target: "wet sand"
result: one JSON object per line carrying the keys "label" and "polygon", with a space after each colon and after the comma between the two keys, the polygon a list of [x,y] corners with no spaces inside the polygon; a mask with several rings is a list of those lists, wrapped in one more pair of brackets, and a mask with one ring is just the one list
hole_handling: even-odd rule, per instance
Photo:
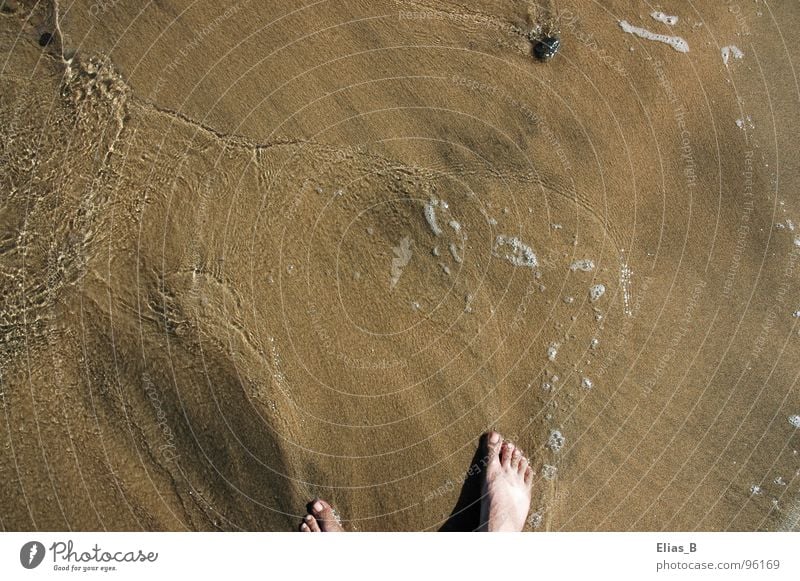
{"label": "wet sand", "polygon": [[[528,530],[797,530],[800,484],[798,360],[800,223],[797,74],[800,10],[793,2],[672,3],[673,26],[650,16],[653,7],[622,2],[531,3],[481,0],[468,4],[352,0],[300,4],[172,0],[154,3],[94,0],[70,3],[3,1],[0,13],[0,192],[0,445],[0,527],[4,530],[294,530],[311,496],[329,498],[352,530],[436,530],[446,525],[469,471],[479,434],[496,428],[527,452],[538,472]],[[533,41],[558,32],[562,47],[548,63],[532,58]],[[682,38],[688,48],[627,32],[618,21],[658,34]]]}

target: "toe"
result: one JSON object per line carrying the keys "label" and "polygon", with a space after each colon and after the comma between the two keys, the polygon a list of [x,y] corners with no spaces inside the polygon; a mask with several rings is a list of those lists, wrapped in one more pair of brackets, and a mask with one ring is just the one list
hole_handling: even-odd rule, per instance
{"label": "toe", "polygon": [[486,435],[487,464],[495,461],[499,461],[499,458],[503,440],[502,436],[498,432],[492,431]]}
{"label": "toe", "polygon": [[515,447],[512,443],[505,441],[504,440],[501,450],[500,456],[501,462],[504,467],[509,467],[510,463]]}
{"label": "toe", "polygon": [[304,522],[302,522],[299,527],[300,532],[310,532],[310,530],[306,523]]}
{"label": "toe", "polygon": [[321,532],[319,524],[315,518],[311,514],[307,514],[305,518],[304,524],[309,528],[310,532]]}
{"label": "toe", "polygon": [[331,507],[327,502],[323,500],[318,498],[312,504],[311,508],[311,512],[316,518],[320,518],[324,519],[331,512]]}
{"label": "toe", "polygon": [[341,526],[339,524],[332,507],[325,500],[317,498],[312,502],[310,512],[315,517],[320,528],[323,532],[327,532],[341,530]]}
{"label": "toe", "polygon": [[525,472],[524,479],[525,484],[530,485],[532,481],[533,475],[533,471],[532,469],[529,465]]}
{"label": "toe", "polygon": [[529,466],[529,463],[526,457],[523,456],[519,462],[518,471],[520,475],[524,475],[526,471]]}
{"label": "toe", "polygon": [[510,465],[513,470],[518,470],[519,463],[523,456],[521,451],[519,448],[515,448],[512,454]]}

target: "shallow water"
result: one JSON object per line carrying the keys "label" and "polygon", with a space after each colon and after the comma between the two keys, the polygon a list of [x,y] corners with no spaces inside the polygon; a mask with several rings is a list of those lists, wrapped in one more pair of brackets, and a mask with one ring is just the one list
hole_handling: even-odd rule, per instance
{"label": "shallow water", "polygon": [[[382,1],[292,5],[171,0],[154,5],[77,1],[56,15],[51,3],[5,2],[1,13],[0,193],[0,400],[5,414],[0,426],[0,525],[5,529],[293,529],[312,495],[335,503],[346,527],[361,530],[437,530],[452,511],[480,433],[495,427],[529,453],[538,477],[528,527],[539,530],[796,530],[800,492],[797,369],[799,350],[795,225],[800,219],[796,61],[800,12],[795,3],[671,4],[674,26],[654,20],[645,4],[576,2],[553,9],[482,0],[470,6]],[[546,64],[533,59],[530,32],[556,30],[562,39],[558,54]],[[689,53],[623,32],[618,21],[687,40]],[[747,56],[723,62],[721,47],[734,45]]]}

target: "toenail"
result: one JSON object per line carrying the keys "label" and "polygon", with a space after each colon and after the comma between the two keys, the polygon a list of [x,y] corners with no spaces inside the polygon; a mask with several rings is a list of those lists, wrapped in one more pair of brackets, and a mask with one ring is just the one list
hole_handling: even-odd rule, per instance
{"label": "toenail", "polygon": [[306,514],[305,519],[307,522],[311,522],[313,518],[313,516],[311,515],[307,515]]}
{"label": "toenail", "polygon": [[315,511],[320,512],[323,510],[323,505],[319,502],[315,502],[317,503],[314,503],[313,507]]}
{"label": "toenail", "polygon": [[490,435],[489,442],[495,444],[499,441],[500,437],[500,435],[496,432],[494,432]]}

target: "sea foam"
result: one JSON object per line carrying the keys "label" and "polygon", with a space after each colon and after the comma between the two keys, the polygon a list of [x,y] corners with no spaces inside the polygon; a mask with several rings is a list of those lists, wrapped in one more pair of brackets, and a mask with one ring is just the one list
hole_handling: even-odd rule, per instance
{"label": "sea foam", "polygon": [[670,26],[674,26],[679,20],[678,16],[667,15],[663,12],[657,11],[653,11],[650,15],[653,19],[659,22],[666,24]]}
{"label": "sea foam", "polygon": [[515,266],[534,268],[538,265],[538,260],[532,248],[517,238],[499,234],[496,238],[493,251],[496,256],[506,259]]}
{"label": "sea foam", "polygon": [[632,25],[626,21],[622,20],[619,24],[623,31],[637,36],[644,39],[660,42],[670,45],[673,49],[679,52],[685,53],[689,53],[689,45],[683,38],[676,36],[670,36],[654,33],[643,28],[637,27]]}

